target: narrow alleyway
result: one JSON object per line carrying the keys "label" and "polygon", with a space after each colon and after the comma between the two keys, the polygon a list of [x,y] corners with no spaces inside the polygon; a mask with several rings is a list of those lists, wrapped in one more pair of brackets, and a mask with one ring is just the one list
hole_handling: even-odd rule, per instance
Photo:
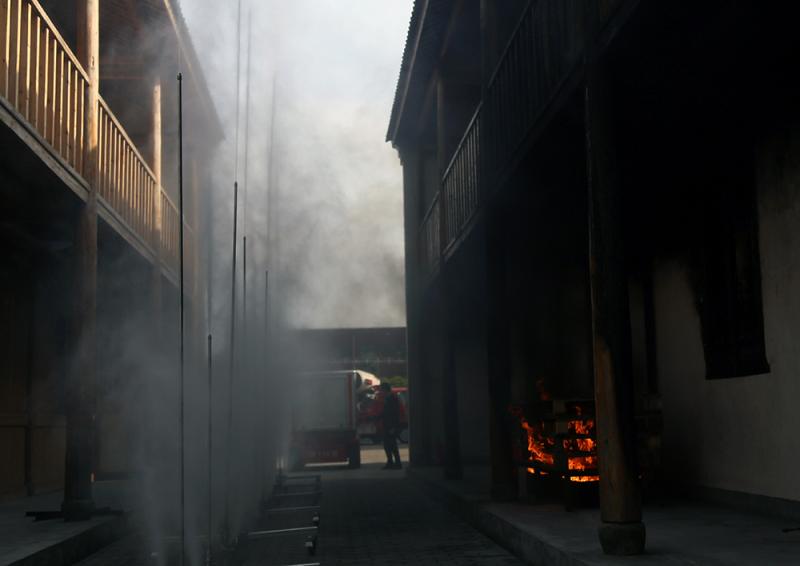
{"label": "narrow alleyway", "polygon": [[[392,565],[472,565],[493,566],[522,564],[505,550],[427,497],[419,487],[406,478],[404,472],[382,470],[379,463],[367,463],[362,469],[354,473],[348,470],[324,472],[324,523],[320,531],[318,560],[323,564],[331,566]],[[380,460],[381,451],[374,448],[364,448],[363,453],[367,462]]]}
{"label": "narrow alleyway", "polygon": [[[245,556],[240,556],[246,566],[267,566],[317,562],[325,566],[409,565],[420,566],[517,566],[523,563],[430,498],[402,471],[382,470],[383,451],[378,446],[365,446],[362,450],[363,466],[358,470],[351,470],[343,466],[321,466],[308,469],[322,475],[321,523],[316,557],[305,556],[302,538],[292,537],[249,545]],[[143,550],[142,540],[136,536],[130,536],[109,546],[80,563],[79,566],[98,566],[112,564],[119,566],[142,566],[155,563]],[[402,449],[402,456],[407,460],[407,449]]]}

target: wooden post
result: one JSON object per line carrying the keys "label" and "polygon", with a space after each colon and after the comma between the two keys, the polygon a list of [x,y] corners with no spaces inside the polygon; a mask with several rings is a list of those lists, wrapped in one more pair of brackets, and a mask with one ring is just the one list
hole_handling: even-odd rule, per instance
{"label": "wooden post", "polygon": [[585,90],[585,114],[588,190],[591,301],[597,436],[600,480],[601,525],[599,529],[599,537],[605,554],[630,555],[643,553],[645,541],[645,528],[641,520],[641,498],[638,478],[633,409],[633,389],[629,305],[623,236],[622,193],[618,174],[613,119],[613,107],[609,82],[600,65],[591,69]]}
{"label": "wooden post", "polygon": [[[463,474],[461,459],[459,414],[458,405],[458,382],[456,373],[453,343],[455,306],[452,299],[454,286],[452,267],[445,262],[442,252],[446,244],[448,231],[447,200],[440,183],[440,199],[439,203],[440,219],[439,228],[440,256],[440,279],[437,290],[441,306],[442,322],[440,330],[443,334],[441,343],[444,429],[445,446],[444,463],[444,474],[446,479],[460,479]],[[451,92],[446,82],[440,75],[437,79],[437,139],[439,174],[440,180],[447,165],[452,136],[452,125],[448,111],[450,110],[448,97]]]}
{"label": "wooden post", "polygon": [[517,499],[517,483],[512,451],[512,437],[508,425],[511,396],[511,376],[509,359],[508,304],[506,286],[506,257],[505,248],[507,244],[503,237],[503,222],[499,216],[499,212],[493,209],[486,202],[486,251],[486,264],[487,312],[486,316],[487,346],[487,374],[489,398],[491,475],[491,497],[502,501]]}
{"label": "wooden post", "polygon": [[430,463],[429,437],[430,431],[425,419],[424,404],[426,393],[426,386],[420,362],[422,347],[421,302],[420,260],[418,252],[420,248],[420,202],[422,177],[420,168],[421,162],[420,152],[416,147],[410,148],[403,147],[399,150],[401,162],[403,167],[404,205],[406,326],[407,373],[409,385],[410,404],[409,427],[409,459],[411,465],[422,465]]}
{"label": "wooden post", "polygon": [[74,361],[66,390],[66,445],[64,499],[61,508],[67,521],[89,519],[94,509],[92,494],[93,450],[93,433],[96,405],[96,314],[97,292],[97,168],[99,81],[99,0],[78,0],[78,57],[88,74],[90,80],[86,90],[84,176],[90,186],[86,202],[81,208],[77,222],[74,299],[75,309],[73,319]]}

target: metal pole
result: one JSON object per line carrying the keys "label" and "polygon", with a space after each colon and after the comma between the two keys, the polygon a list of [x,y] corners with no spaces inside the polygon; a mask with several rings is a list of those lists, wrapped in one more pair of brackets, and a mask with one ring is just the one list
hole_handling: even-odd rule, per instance
{"label": "metal pole", "polygon": [[[262,393],[261,401],[264,407],[268,407],[268,390],[267,377],[269,374],[267,364],[269,360],[269,333],[268,318],[269,310],[268,306],[269,290],[269,270],[265,270],[264,318],[264,338],[262,368],[264,370],[260,376],[261,381]],[[262,492],[261,498],[262,503],[266,501],[267,495],[266,468],[266,446],[262,443],[262,468],[261,472]],[[268,422],[266,410],[262,416],[262,431],[266,431],[268,426]]]}
{"label": "metal pole", "polygon": [[[245,366],[244,372],[246,376],[249,376],[248,349],[247,318],[247,238],[246,234],[243,238],[243,250],[242,254],[243,264],[243,294],[242,299],[243,303],[242,316],[242,338],[244,341],[244,354],[243,359]],[[243,230],[246,216],[246,209],[243,204]]]}
{"label": "metal pole", "polygon": [[184,447],[184,378],[185,356],[184,319],[185,315],[184,300],[184,209],[183,186],[183,120],[182,89],[182,75],[180,72],[177,76],[178,86],[178,141],[179,205],[180,216],[179,225],[179,275],[180,297],[180,512],[181,534],[181,547],[180,564],[184,565],[185,545],[185,474]]}
{"label": "metal pole", "polygon": [[277,91],[276,86],[276,79],[273,75],[273,84],[271,108],[270,129],[267,182],[268,180],[267,193],[267,237],[268,261],[274,269],[277,267],[273,254],[273,223],[275,220],[273,213],[274,200],[273,199],[275,175],[273,170],[274,156],[275,126],[276,104]]}
{"label": "metal pole", "polygon": [[237,235],[238,193],[238,164],[240,111],[241,29],[241,0],[238,0],[237,7],[236,54],[235,146],[234,155],[234,204],[233,235],[231,303],[231,316],[229,378],[229,391],[226,440],[225,495],[224,532],[227,544],[229,535],[230,507],[230,472],[233,406],[233,385],[235,369],[235,341],[236,311],[236,257]]}
{"label": "metal pole", "polygon": [[[248,324],[247,297],[247,238],[248,232],[247,217],[248,173],[249,169],[248,165],[249,153],[249,120],[251,73],[250,69],[251,55],[251,46],[252,18],[249,11],[248,13],[247,57],[246,76],[247,83],[246,87],[244,147],[244,159],[243,174],[244,178],[243,187],[243,225],[242,229],[243,235],[243,292],[242,299],[243,303],[242,320],[242,336],[245,343],[245,363],[248,366],[247,345],[248,335],[247,328]],[[246,372],[249,376],[249,367],[246,368]]]}
{"label": "metal pole", "polygon": [[235,148],[234,152],[235,156],[234,181],[238,181],[238,162],[239,140],[240,104],[240,73],[241,39],[241,0],[239,0],[237,12],[236,59],[236,80],[235,121]]}
{"label": "metal pole", "polygon": [[212,459],[213,455],[212,422],[213,409],[212,402],[212,335],[208,333],[207,342],[207,368],[208,404],[207,427],[207,443],[208,459],[207,480],[208,516],[207,520],[208,544],[206,562],[207,566],[212,564],[212,528],[213,523],[212,518],[213,493],[212,484]]}
{"label": "metal pole", "polygon": [[233,385],[235,374],[235,342],[236,316],[236,261],[238,206],[238,182],[234,182],[234,201],[232,271],[231,304],[230,354],[229,363],[229,392],[227,422],[225,492],[225,518],[224,522],[225,536],[229,535],[230,503],[230,469],[232,434],[233,406]]}

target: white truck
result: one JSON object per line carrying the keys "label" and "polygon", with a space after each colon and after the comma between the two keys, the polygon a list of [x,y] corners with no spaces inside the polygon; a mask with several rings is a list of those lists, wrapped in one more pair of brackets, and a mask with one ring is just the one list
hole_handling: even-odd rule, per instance
{"label": "white truck", "polygon": [[289,451],[289,464],[292,470],[297,470],[309,463],[326,463],[347,461],[351,469],[360,467],[360,446],[357,430],[357,416],[356,395],[363,382],[359,372],[354,370],[307,373],[301,374],[293,381],[291,437]]}

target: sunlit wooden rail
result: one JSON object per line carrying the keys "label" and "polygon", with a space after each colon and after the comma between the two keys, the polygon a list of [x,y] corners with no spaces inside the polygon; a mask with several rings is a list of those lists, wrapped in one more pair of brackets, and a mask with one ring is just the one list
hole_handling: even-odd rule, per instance
{"label": "sunlit wooden rail", "polygon": [[178,208],[172,201],[164,191],[161,194],[162,223],[161,238],[161,247],[162,259],[166,265],[176,273],[179,271],[179,212]]}
{"label": "sunlit wooden rail", "polygon": [[[89,77],[77,58],[37,0],[0,0],[0,95],[41,137],[45,144],[81,177],[85,174],[86,145],[88,138],[85,131]],[[97,181],[98,195],[132,233],[157,256],[161,257],[166,267],[176,275],[179,268],[179,215],[177,207],[159,185],[155,175],[105,101],[100,97],[98,105]],[[194,233],[187,225],[186,246],[189,251],[194,249]],[[161,199],[161,231],[159,237],[157,217],[157,196]]]}
{"label": "sunlit wooden rail", "polygon": [[99,174],[98,185],[99,194],[122,218],[132,230],[151,246],[157,245],[155,238],[155,196],[159,188],[155,176],[103,99],[99,100],[98,170]]}
{"label": "sunlit wooden rail", "polygon": [[50,19],[36,0],[0,0],[0,46],[2,50],[2,61],[0,69],[0,92],[5,99],[52,147],[78,174],[83,174],[84,148],[85,139],[84,122],[88,76]]}

